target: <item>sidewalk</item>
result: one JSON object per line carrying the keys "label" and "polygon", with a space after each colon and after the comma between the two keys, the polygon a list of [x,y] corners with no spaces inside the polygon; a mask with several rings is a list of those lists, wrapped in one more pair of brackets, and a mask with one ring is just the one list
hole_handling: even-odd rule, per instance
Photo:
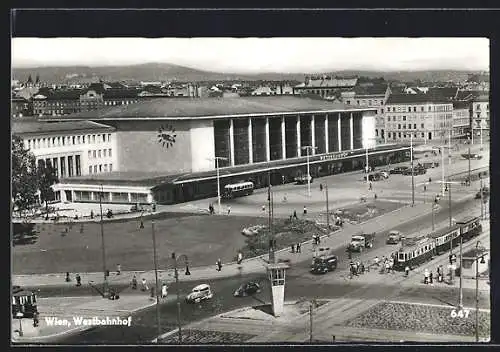
{"label": "sidewalk", "polygon": [[23,336],[19,336],[19,319],[12,319],[12,341],[20,343],[36,343],[51,342],[65,335],[74,333],[92,328],[93,325],[78,324],[78,318],[89,319],[95,317],[102,319],[111,318],[109,319],[118,318],[127,319],[133,312],[147,308],[155,304],[155,301],[151,299],[146,294],[136,295],[121,295],[119,300],[111,300],[93,297],[76,297],[38,298],[39,320],[39,327],[33,327],[33,320],[26,318],[21,320]]}

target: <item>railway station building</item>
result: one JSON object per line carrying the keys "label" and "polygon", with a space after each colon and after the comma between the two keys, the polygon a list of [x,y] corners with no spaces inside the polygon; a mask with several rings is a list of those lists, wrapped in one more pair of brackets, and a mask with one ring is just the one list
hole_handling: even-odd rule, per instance
{"label": "railway station building", "polygon": [[375,136],[375,108],[352,106],[312,98],[288,96],[268,97],[189,99],[159,99],[67,115],[47,118],[47,120],[73,122],[90,121],[111,127],[114,131],[115,147],[113,172],[64,178],[53,189],[60,194],[61,201],[84,202],[97,202],[99,192],[104,192],[104,202],[115,203],[147,203],[168,204],[217,196],[217,166],[219,167],[221,187],[227,184],[243,181],[253,181],[256,188],[267,186],[270,174],[271,184],[291,183],[298,174],[304,174],[309,158],[311,176],[315,177],[364,168],[365,164],[365,153],[368,148],[370,165],[379,165],[407,160],[408,145],[396,144],[385,144]]}

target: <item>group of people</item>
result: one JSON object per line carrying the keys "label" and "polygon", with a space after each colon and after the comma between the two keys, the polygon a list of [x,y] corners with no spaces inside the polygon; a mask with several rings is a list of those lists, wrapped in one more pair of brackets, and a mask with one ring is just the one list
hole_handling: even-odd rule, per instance
{"label": "group of people", "polygon": [[[154,298],[156,294],[154,285],[150,288],[145,278],[141,278],[141,291],[144,292],[150,291],[151,297]],[[161,291],[160,296],[162,298],[166,298],[168,293],[168,287],[166,283],[163,283],[161,287]],[[138,284],[136,275],[134,275],[131,282],[131,288],[135,290],[138,288]]]}
{"label": "group of people", "polygon": [[350,261],[349,267],[350,269],[350,276],[357,276],[360,274],[364,274],[365,270],[365,267],[363,263],[359,261],[353,262],[354,261]]}
{"label": "group of people", "polygon": [[313,244],[316,245],[320,245],[321,241],[320,236],[317,234],[313,234],[312,236]]}
{"label": "group of people", "polygon": [[301,244],[299,243],[295,244],[297,245],[292,244],[291,247],[291,253],[301,253]]}
{"label": "group of people", "polygon": [[[433,281],[435,277],[432,271],[430,271],[427,269],[425,269],[424,272],[424,284],[428,284],[433,285]],[[437,276],[438,282],[443,282],[444,278],[444,273],[442,265],[440,265],[437,269]]]}
{"label": "group of people", "polygon": [[384,273],[383,274],[392,272],[393,274],[394,272],[394,264],[395,262],[394,255],[391,255],[390,259],[384,256],[380,262],[380,260],[377,255],[374,259],[373,265],[377,267],[380,267],[380,273]]}

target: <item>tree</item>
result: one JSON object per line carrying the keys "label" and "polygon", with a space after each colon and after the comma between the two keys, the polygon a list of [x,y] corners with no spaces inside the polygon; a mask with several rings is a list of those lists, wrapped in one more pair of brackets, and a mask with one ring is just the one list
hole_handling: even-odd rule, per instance
{"label": "tree", "polygon": [[20,214],[27,210],[35,203],[36,203],[38,186],[36,166],[36,160],[34,155],[29,149],[25,149],[23,140],[15,135],[12,140],[12,194],[13,206],[17,208]]}
{"label": "tree", "polygon": [[47,214],[48,217],[48,201],[53,200],[54,198],[54,193],[51,186],[58,183],[58,178],[50,160],[48,160],[47,163],[41,162],[38,166],[37,170],[38,188],[40,192],[40,201],[45,202]]}

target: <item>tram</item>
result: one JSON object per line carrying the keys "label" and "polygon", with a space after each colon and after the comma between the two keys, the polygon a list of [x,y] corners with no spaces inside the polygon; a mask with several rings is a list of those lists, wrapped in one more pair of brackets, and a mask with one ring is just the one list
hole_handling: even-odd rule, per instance
{"label": "tram", "polygon": [[22,313],[22,318],[32,318],[36,312],[38,314],[37,303],[37,297],[35,293],[29,290],[25,290],[18,286],[14,286],[12,289],[12,318],[19,318],[18,313]]}
{"label": "tram", "polygon": [[394,269],[403,272],[406,266],[412,268],[422,264],[430,260],[435,256],[447,251],[459,245],[461,239],[465,242],[479,235],[482,231],[482,226],[479,217],[474,217],[470,216],[458,221],[454,225],[434,232],[430,234],[414,239],[409,238],[404,240],[402,246],[396,254],[396,259],[394,265]]}

